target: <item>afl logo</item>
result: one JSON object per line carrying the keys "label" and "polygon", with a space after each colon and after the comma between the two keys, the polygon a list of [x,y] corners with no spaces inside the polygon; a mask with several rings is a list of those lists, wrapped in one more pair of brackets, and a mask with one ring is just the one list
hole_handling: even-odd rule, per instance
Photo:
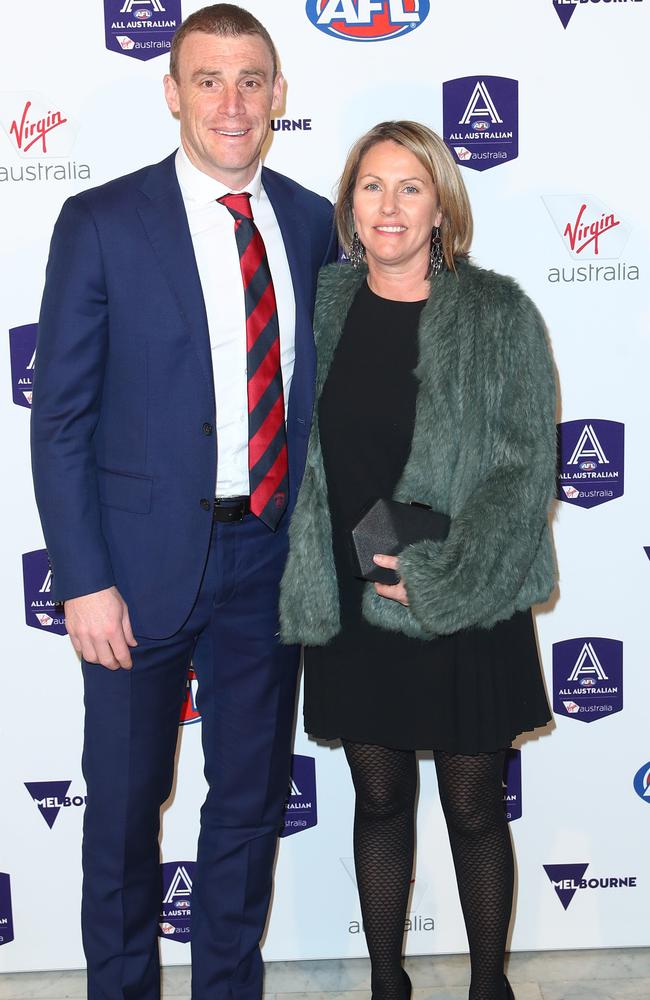
{"label": "afl logo", "polygon": [[640,798],[649,803],[650,803],[650,762],[646,762],[640,769],[635,776],[634,781],[634,788]]}
{"label": "afl logo", "polygon": [[196,703],[196,694],[198,687],[198,682],[197,677],[192,665],[189,666],[187,678],[185,694],[181,710],[180,725],[186,725],[198,722],[202,719]]}
{"label": "afl logo", "polygon": [[595,461],[587,460],[580,463],[579,468],[585,471],[592,471],[597,469],[597,465]]}
{"label": "afl logo", "polygon": [[430,0],[307,0],[306,12],[311,22],[320,30],[335,37],[358,42],[382,41],[402,35],[420,26],[429,14]]}

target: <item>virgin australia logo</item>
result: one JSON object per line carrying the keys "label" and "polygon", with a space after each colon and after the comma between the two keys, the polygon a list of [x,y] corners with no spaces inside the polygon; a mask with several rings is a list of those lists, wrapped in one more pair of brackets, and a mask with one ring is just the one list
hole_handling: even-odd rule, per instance
{"label": "virgin australia logo", "polygon": [[597,198],[583,195],[543,195],[543,201],[569,255],[578,260],[620,257],[630,234],[630,229],[617,214]]}
{"label": "virgin australia logo", "polygon": [[[416,931],[434,932],[434,917],[422,914],[422,903],[426,896],[428,887],[421,879],[413,877],[410,882],[409,904],[404,927],[405,933]],[[354,859],[350,857],[342,857],[340,860],[344,869],[354,886],[358,886]],[[359,920],[351,920],[348,925],[348,933],[353,934],[360,934],[364,931],[363,923]]]}
{"label": "virgin australia logo", "polygon": [[577,263],[570,267],[554,267],[549,269],[548,281],[552,283],[635,280],[639,278],[639,267],[621,259],[631,233],[630,227],[615,211],[593,196],[584,194],[576,195],[544,195],[542,199],[569,257]]}
{"label": "virgin australia logo", "polygon": [[32,105],[32,101],[26,101],[24,105],[20,119],[13,120],[10,127],[10,136],[14,136],[18,151],[25,153],[40,143],[40,151],[46,155],[48,151],[47,144],[48,134],[66,124],[69,120],[64,117],[61,111],[48,111],[44,117],[38,117],[34,119],[28,117]]}
{"label": "virgin australia logo", "polygon": [[0,165],[0,182],[12,182],[89,179],[91,174],[89,165],[77,163],[69,159],[76,136],[75,126],[59,104],[35,92],[0,94],[0,122],[19,164]]}
{"label": "virgin australia logo", "polygon": [[621,221],[616,219],[614,213],[601,213],[600,217],[592,221],[584,217],[588,206],[584,202],[580,207],[574,223],[568,222],[563,234],[568,241],[571,252],[579,255],[592,245],[594,256],[598,256],[600,248],[600,239],[602,235],[621,225]]}
{"label": "virgin australia logo", "polygon": [[32,93],[15,94],[15,93],[0,95],[0,110],[2,125],[16,153],[21,157],[34,157],[45,156],[60,157],[68,155],[73,145],[75,136],[69,119],[65,112],[53,102],[44,98],[40,94]]}

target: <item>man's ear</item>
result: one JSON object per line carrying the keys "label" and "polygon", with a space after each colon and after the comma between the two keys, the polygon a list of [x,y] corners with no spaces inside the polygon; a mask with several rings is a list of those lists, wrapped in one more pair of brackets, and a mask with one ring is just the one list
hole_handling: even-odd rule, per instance
{"label": "man's ear", "polygon": [[166,74],[163,81],[164,87],[164,93],[167,105],[172,114],[177,115],[180,110],[180,102],[177,82],[171,75]]}
{"label": "man's ear", "polygon": [[275,113],[281,110],[286,82],[281,72],[278,72],[274,81],[273,86],[272,104],[271,111]]}

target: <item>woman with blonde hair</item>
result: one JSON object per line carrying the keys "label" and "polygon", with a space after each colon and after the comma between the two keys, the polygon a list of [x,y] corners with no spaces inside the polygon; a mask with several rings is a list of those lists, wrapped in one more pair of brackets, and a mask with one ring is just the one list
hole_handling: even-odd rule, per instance
{"label": "woman with blonde hair", "polygon": [[[413,863],[417,749],[433,749],[442,804],[447,824],[471,955],[470,1000],[507,1000],[514,997],[504,973],[504,955],[512,903],[514,857],[503,805],[502,778],[506,748],[518,734],[546,724],[550,718],[535,641],[531,604],[547,599],[554,585],[554,565],[547,517],[555,473],[555,378],[541,316],[513,280],[473,266],[468,257],[472,233],[471,209],[461,175],[442,139],[423,125],[406,121],[381,123],[356,142],[345,165],[336,210],[339,233],[352,264],[332,264],[321,272],[314,325],[318,352],[317,404],[304,479],[290,530],[291,549],[281,591],[282,640],[305,644],[305,725],[314,738],[342,740],[356,791],[354,851],[364,927],[371,961],[373,1000],[406,1000],[412,990],[400,956]],[[357,579],[349,555],[350,535],[365,508],[376,499],[424,504],[449,518],[448,536],[417,541],[393,556],[378,552],[374,564],[397,574],[392,584]]]}

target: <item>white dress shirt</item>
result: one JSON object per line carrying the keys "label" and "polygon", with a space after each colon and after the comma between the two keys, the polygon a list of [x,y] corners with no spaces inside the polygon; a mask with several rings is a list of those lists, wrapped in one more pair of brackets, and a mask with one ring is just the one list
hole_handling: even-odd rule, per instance
{"label": "white dress shirt", "polygon": [[[216,200],[233,191],[194,166],[181,145],[176,155],[175,166],[187,216],[205,303],[211,348],[216,402],[216,425],[218,456],[216,497],[249,495],[246,319],[243,283],[234,230],[234,220],[227,208]],[[295,300],[290,271],[280,229],[271,204],[262,186],[260,163],[254,177],[244,189],[251,194],[251,206],[255,223],[264,241],[277,303],[285,411],[286,415],[295,359]]]}

